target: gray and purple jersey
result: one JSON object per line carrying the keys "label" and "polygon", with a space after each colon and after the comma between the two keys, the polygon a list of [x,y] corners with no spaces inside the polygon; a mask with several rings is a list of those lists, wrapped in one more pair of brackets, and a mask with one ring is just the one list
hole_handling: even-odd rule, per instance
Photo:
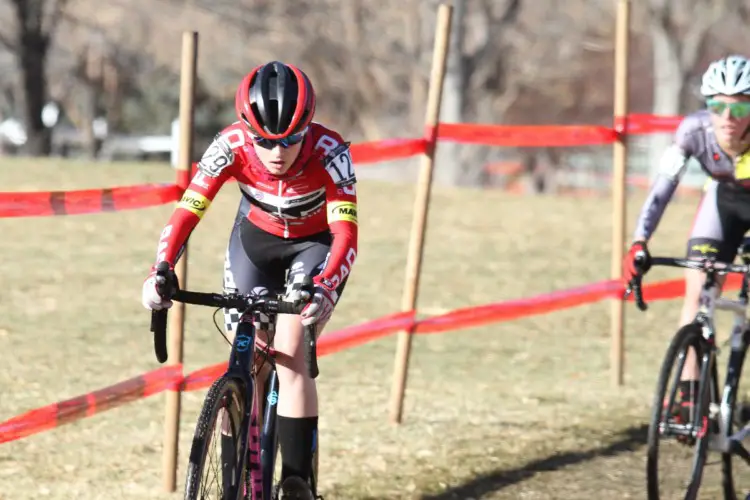
{"label": "gray and purple jersey", "polygon": [[[648,240],[653,234],[666,208],[687,168],[687,162],[692,157],[699,163],[703,171],[712,178],[706,190],[712,193],[717,182],[724,182],[750,184],[750,155],[744,155],[736,159],[729,156],[719,146],[711,124],[709,110],[700,110],[685,117],[680,123],[674,135],[673,142],[663,155],[660,162],[659,172],[640,214],[634,234],[634,240]],[[705,233],[714,233],[715,229],[705,227]],[[701,224],[701,218],[697,218],[696,224]]]}

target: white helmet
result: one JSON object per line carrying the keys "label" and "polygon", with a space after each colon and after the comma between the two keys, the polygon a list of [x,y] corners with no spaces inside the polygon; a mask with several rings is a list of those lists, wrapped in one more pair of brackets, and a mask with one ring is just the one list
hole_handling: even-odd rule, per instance
{"label": "white helmet", "polygon": [[742,56],[736,55],[732,55],[725,58],[720,59],[711,63],[702,78],[702,83],[700,91],[704,97],[714,96],[719,94],[726,95],[737,95],[739,94],[750,95],[750,60]]}

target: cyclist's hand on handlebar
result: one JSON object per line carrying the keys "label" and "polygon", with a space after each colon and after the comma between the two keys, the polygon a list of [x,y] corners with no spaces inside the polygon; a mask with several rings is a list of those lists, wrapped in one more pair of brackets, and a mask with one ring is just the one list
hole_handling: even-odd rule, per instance
{"label": "cyclist's hand on handlebar", "polygon": [[302,324],[306,326],[314,324],[327,322],[331,317],[334,307],[334,299],[335,291],[332,286],[328,286],[330,282],[326,283],[325,280],[315,277],[313,280],[315,284],[312,300],[301,312]]}
{"label": "cyclist's hand on handlebar", "polygon": [[625,283],[629,283],[635,278],[644,274],[649,270],[651,263],[651,257],[645,241],[636,241],[631,246],[627,254],[624,259],[623,266],[623,278]]}
{"label": "cyclist's hand on handlebar", "polygon": [[[163,295],[168,295],[169,288],[173,285],[174,282],[168,278],[174,277],[174,270],[170,267],[167,278],[157,275],[156,269],[152,268],[151,272],[144,282],[142,290],[142,304],[147,309],[156,310],[169,309],[172,305],[172,301]],[[171,283],[166,282],[171,281]]]}
{"label": "cyclist's hand on handlebar", "polygon": [[303,286],[298,282],[292,281],[288,286],[285,300],[294,302],[297,301],[309,302],[301,312],[302,324],[306,326],[327,321],[333,312],[335,291],[332,286],[323,279],[317,276],[313,278],[313,284],[312,288]]}

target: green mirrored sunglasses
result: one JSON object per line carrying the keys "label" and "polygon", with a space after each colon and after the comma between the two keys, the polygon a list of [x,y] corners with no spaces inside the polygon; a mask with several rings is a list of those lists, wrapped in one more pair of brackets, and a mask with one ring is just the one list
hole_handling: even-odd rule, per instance
{"label": "green mirrored sunglasses", "polygon": [[733,118],[740,119],[750,116],[750,102],[738,102],[728,103],[712,99],[707,99],[707,106],[711,113],[722,115],[728,107],[730,111],[730,114]]}

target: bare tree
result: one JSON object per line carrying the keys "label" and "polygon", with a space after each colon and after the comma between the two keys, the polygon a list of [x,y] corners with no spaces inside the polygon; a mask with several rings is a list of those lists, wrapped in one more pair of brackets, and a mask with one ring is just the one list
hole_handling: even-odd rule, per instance
{"label": "bare tree", "polygon": [[15,34],[0,33],[0,42],[16,54],[18,66],[21,72],[21,78],[24,91],[24,118],[27,134],[26,153],[33,155],[49,155],[51,148],[51,137],[42,120],[42,111],[48,99],[48,87],[46,69],[48,53],[57,27],[67,0],[9,0],[15,14]]}
{"label": "bare tree", "polygon": [[[273,58],[298,64],[311,76],[319,96],[317,119],[345,132],[353,141],[421,135],[438,0],[194,0],[109,0],[104,10],[99,0],[76,0],[64,6],[64,0],[0,0],[0,18],[17,18],[26,11],[26,22],[0,26],[0,43],[19,60],[22,32],[34,31],[36,18],[18,5],[44,6],[45,20],[37,22],[38,31],[49,35],[44,54],[49,60],[49,94],[85,127],[95,103],[86,88],[103,94],[95,104],[112,118],[117,110],[127,130],[164,130],[177,111],[181,31],[200,31],[198,76],[214,103],[202,116],[231,117],[232,101],[238,80],[253,66]],[[455,0],[453,39],[443,105],[443,121],[507,124],[611,123],[614,2],[601,0],[566,0],[552,9],[545,3],[516,0]],[[706,62],[705,39],[720,40],[710,51],[740,49],[748,38],[743,32],[731,37],[711,28],[722,4],[739,14],[727,20],[737,30],[749,6],[746,0],[649,0],[649,20],[645,8],[636,13],[631,62],[632,105],[645,113],[653,104],[659,113],[679,113],[690,99],[690,82],[696,80],[696,68]],[[525,158],[528,165],[565,164],[569,149],[457,146],[458,161],[448,144],[441,145],[437,174],[444,182],[478,184],[488,160]],[[101,34],[106,73],[86,71],[85,55],[94,35]],[[546,168],[532,169],[540,187],[546,186]],[[38,92],[38,79],[29,84],[18,81],[24,92]],[[49,14],[56,9],[63,13],[58,29]],[[0,74],[0,87],[9,85],[15,74]],[[653,46],[653,61],[647,56]]]}
{"label": "bare tree", "polygon": [[[712,27],[729,13],[729,0],[649,0],[646,13],[652,42],[653,58],[653,113],[659,115],[678,115],[687,109],[690,102],[695,100],[695,80],[691,77],[696,68],[702,49]],[[658,159],[671,139],[667,135],[651,139],[650,164],[652,171],[658,167]]]}
{"label": "bare tree", "polygon": [[[492,52],[497,56],[497,61],[505,61],[501,54],[506,55],[508,46],[504,43],[506,31],[517,21],[522,5],[521,0],[509,0],[505,2],[482,1],[479,12],[470,12],[466,0],[453,0],[454,8],[441,114],[441,121],[449,123],[464,123],[469,103],[476,105],[476,100],[470,95],[486,85],[489,76],[483,73],[483,64]],[[446,143],[440,146],[440,160],[435,178],[440,182],[451,184],[477,184],[481,182],[481,172],[472,158],[461,153],[465,149],[457,144]],[[516,88],[507,85],[502,92],[506,97],[512,95]],[[477,39],[467,40],[467,27],[474,34],[482,33]],[[493,68],[489,73],[493,75],[498,68]]]}
{"label": "bare tree", "polygon": [[[545,122],[554,121],[566,104],[560,95],[569,94],[582,84],[579,74],[583,66],[584,54],[592,36],[602,35],[591,28],[603,17],[611,16],[611,11],[580,0],[569,0],[558,9],[548,9],[542,4],[512,0],[502,2],[486,1],[468,3],[465,12],[459,7],[456,12],[462,17],[465,28],[454,31],[461,39],[461,50],[455,49],[459,42],[454,40],[452,50],[461,53],[461,62],[452,61],[446,80],[445,121],[499,123],[508,123],[506,115],[529,95],[536,96],[529,101],[532,108],[544,109],[543,118]],[[490,158],[497,158],[504,153],[502,149],[473,147],[461,147],[461,162],[452,158],[441,161],[442,179],[447,182],[477,185],[484,182],[484,165]],[[545,102],[546,108],[537,108],[542,95],[556,97]],[[529,123],[531,115],[527,106],[525,123]],[[458,147],[441,147],[442,152]],[[547,157],[556,157],[547,151]]]}

